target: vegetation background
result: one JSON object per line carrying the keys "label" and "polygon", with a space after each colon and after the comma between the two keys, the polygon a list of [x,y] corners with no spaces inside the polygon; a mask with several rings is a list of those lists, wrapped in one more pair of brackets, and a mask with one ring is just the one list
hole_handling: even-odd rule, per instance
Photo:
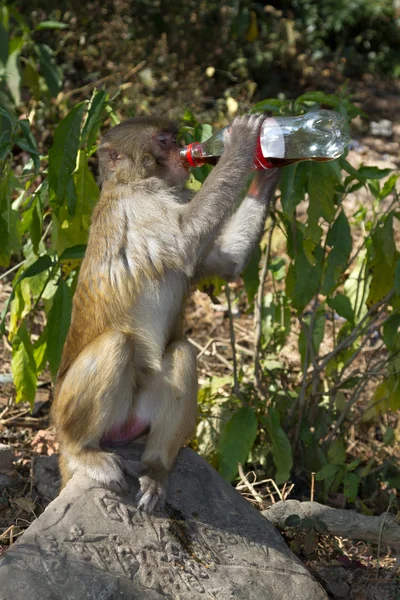
{"label": "vegetation background", "polygon": [[[70,2],[22,1],[0,1],[0,287],[2,344],[0,368],[0,441],[14,448],[20,487],[0,487],[0,543],[8,544],[49,501],[32,486],[32,457],[57,449],[48,419],[48,406],[70,318],[71,303],[88,234],[91,212],[98,198],[96,148],[100,132],[133,115],[163,113],[180,121],[183,140],[203,140],[242,112],[256,110],[279,115],[300,114],[320,106],[341,111],[351,122],[353,140],[343,157],[329,163],[300,163],[283,169],[280,186],[269,215],[263,240],[239,282],[229,286],[220,280],[206,281],[195,293],[188,312],[187,335],[199,351],[199,425],[192,445],[240,489],[254,488],[249,500],[260,506],[282,497],[316,500],[371,515],[398,511],[400,434],[398,411],[400,404],[400,263],[399,198],[397,189],[399,154],[400,3],[396,0],[290,0],[272,3],[246,0],[159,0]],[[317,538],[313,531],[300,539],[294,535],[289,540],[305,561],[331,559],[366,570],[361,579],[371,583],[371,572],[397,585],[395,564],[384,548],[365,547]],[[198,190],[211,167],[194,170],[188,186]]]}

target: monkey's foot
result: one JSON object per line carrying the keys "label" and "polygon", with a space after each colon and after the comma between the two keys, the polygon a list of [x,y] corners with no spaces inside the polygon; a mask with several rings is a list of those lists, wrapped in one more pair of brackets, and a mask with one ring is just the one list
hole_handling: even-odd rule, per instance
{"label": "monkey's foot", "polygon": [[166,493],[164,484],[151,478],[147,475],[140,477],[140,488],[141,488],[136,497],[138,501],[138,508],[150,513],[154,511],[156,507],[162,508],[164,504]]}
{"label": "monkey's foot", "polygon": [[85,473],[92,479],[102,485],[119,493],[128,491],[130,486],[126,480],[123,469],[123,465],[119,457],[112,453],[104,451],[87,451],[76,457],[68,457],[68,464],[73,472],[81,472]]}

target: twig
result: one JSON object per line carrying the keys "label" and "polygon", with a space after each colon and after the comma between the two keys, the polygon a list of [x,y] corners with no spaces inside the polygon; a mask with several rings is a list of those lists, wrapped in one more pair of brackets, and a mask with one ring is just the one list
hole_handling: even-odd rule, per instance
{"label": "twig", "polygon": [[225,284],[225,293],[227,298],[228,310],[229,323],[230,335],[230,339],[232,351],[233,375],[234,379],[234,383],[233,390],[235,394],[243,403],[247,404],[241,392],[239,383],[238,378],[238,373],[236,353],[235,335],[233,325],[233,319],[231,301],[229,284]]}
{"label": "twig", "polygon": [[210,355],[212,353],[208,352],[207,351],[208,346],[209,347],[213,340],[214,339],[209,340],[205,346],[203,348],[201,345],[191,338],[187,338],[189,342],[190,343],[201,352],[197,355],[197,359],[201,358],[202,354],[206,354]]}
{"label": "twig", "polygon": [[5,278],[10,274],[16,270],[26,262],[26,260],[24,260],[19,263],[10,268],[10,269],[1,275],[0,276],[0,280],[4,279]]}
{"label": "twig", "polygon": [[7,423],[11,422],[31,412],[31,410],[30,408],[23,411],[18,414],[8,418],[9,419],[2,419],[0,420],[0,424],[3,425]]}
{"label": "twig", "polygon": [[314,495],[315,477],[315,472],[312,472],[311,475],[311,486],[310,501],[314,502]]}
{"label": "twig", "polygon": [[261,374],[260,355],[261,347],[262,325],[262,309],[264,293],[264,289],[268,271],[270,256],[272,235],[275,227],[275,220],[273,220],[269,232],[268,240],[263,263],[262,270],[260,276],[260,280],[255,300],[254,317],[254,384],[257,391],[263,399],[265,396],[261,384]]}
{"label": "twig", "polygon": [[253,485],[250,482],[247,477],[244,473],[241,463],[238,463],[238,469],[239,475],[241,479],[247,488],[248,488],[252,495],[258,503],[262,506],[264,505],[264,502],[262,498],[255,489]]}
{"label": "twig", "polygon": [[67,99],[72,95],[81,93],[91,89],[117,77],[122,76],[122,80],[126,79],[135,74],[145,66],[146,62],[147,61],[143,60],[124,75],[122,71],[110,74],[95,81],[89,83],[79,88],[74,89],[64,93],[60,92],[56,100],[57,104]]}
{"label": "twig", "polygon": [[12,543],[12,534],[13,530],[15,527],[15,525],[12,525],[8,527],[4,532],[0,534],[0,539],[6,538],[9,533],[10,535],[10,546]]}
{"label": "twig", "polygon": [[[368,319],[374,312],[380,308],[383,309],[390,301],[394,294],[394,290],[391,290],[385,297],[383,300],[377,302],[372,306],[353,330],[351,334],[345,338],[330,352],[321,358],[321,362],[318,366],[318,370],[321,372],[324,369],[331,359],[352,343],[358,336],[360,331]],[[375,317],[374,321],[375,320],[379,317]],[[381,310],[379,314],[381,314]]]}

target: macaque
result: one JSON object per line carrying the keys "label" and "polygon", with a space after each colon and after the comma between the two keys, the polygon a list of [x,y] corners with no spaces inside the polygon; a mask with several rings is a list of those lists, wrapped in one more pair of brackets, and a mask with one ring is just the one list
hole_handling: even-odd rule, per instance
{"label": "macaque", "polygon": [[[218,274],[229,280],[239,275],[262,232],[269,198],[275,186],[275,175],[257,174],[247,197],[237,206],[248,178],[263,117],[254,115],[235,118],[223,155],[197,194],[192,197],[185,186],[188,174],[181,162],[174,124],[157,118],[134,118],[111,129],[103,138],[98,151],[101,195],[93,213],[86,255],[83,261],[73,302],[72,318],[57,378],[52,414],[60,445],[60,464],[63,487],[75,472],[83,472],[103,486],[127,490],[125,473],[139,475],[138,507],[149,512],[164,501],[167,476],[181,447],[194,431],[196,420],[197,386],[195,350],[184,336],[183,324],[185,303],[193,281],[207,274]],[[112,452],[113,447],[125,445],[146,434],[146,440],[141,464],[134,464]]]}

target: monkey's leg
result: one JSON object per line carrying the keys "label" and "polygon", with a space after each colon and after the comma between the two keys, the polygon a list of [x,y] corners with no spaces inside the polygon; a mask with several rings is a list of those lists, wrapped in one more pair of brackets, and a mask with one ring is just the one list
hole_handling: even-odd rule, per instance
{"label": "monkey's leg", "polygon": [[100,448],[100,442],[105,432],[117,422],[124,422],[129,416],[131,410],[134,384],[134,371],[132,365],[132,343],[125,334],[115,331],[108,331],[91,342],[78,356],[68,370],[60,386],[53,409],[53,415],[60,441],[63,486],[74,472],[84,472],[99,483],[112,487],[127,487],[120,461],[117,456]]}
{"label": "monkey's leg", "polygon": [[197,392],[196,353],[193,347],[186,341],[172,342],[165,352],[162,371],[153,376],[146,387],[137,399],[136,414],[141,418],[150,420],[150,430],[142,460],[147,473],[140,478],[139,507],[147,511],[152,511],[157,504],[162,504],[165,497],[165,486],[168,474],[179,451],[195,429],[197,408]]}

